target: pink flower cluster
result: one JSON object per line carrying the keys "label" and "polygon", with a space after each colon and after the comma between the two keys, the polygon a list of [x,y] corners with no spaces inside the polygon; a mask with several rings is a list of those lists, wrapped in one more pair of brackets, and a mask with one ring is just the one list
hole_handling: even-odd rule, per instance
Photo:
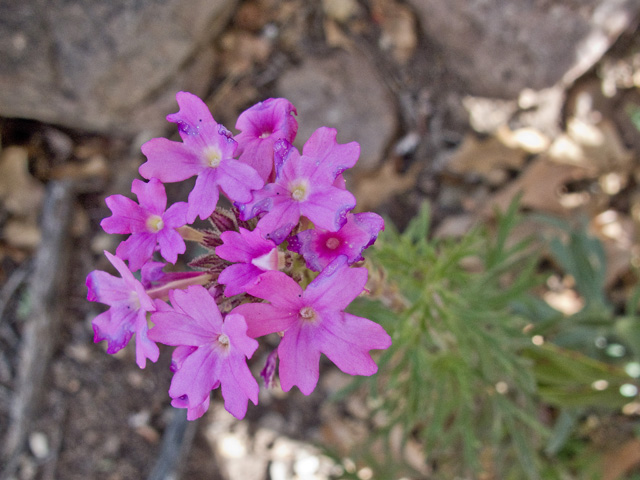
{"label": "pink flower cluster", "polygon": [[[318,383],[320,355],[325,354],[340,370],[352,375],[371,375],[378,371],[369,350],[389,348],[392,340],[379,324],[345,312],[346,307],[366,288],[368,269],[355,265],[362,260],[362,252],[375,241],[385,223],[376,213],[351,213],[357,201],[346,188],[342,173],[355,165],[359,155],[358,143],[337,144],[335,129],[320,127],[305,143],[301,153],[292,145],[297,131],[294,106],[284,98],[268,99],[242,112],[236,124],[237,136],[216,122],[203,101],[191,93],[177,93],[179,111],[166,118],[177,125],[182,142],[155,137],[141,147],[147,160],[138,171],[148,182],[135,179],[131,188],[138,201],[116,194],[105,199],[112,215],[100,223],[106,232],[131,235],[116,248],[116,255],[104,252],[121,277],[97,270],[87,275],[88,300],[107,304],[110,308],[93,320],[94,342],[106,340],[108,354],[121,350],[135,334],[137,364],[144,369],[147,359],[155,362],[160,354],[156,343],[175,346],[172,359],[173,377],[169,391],[173,406],[188,409],[188,419],[198,418],[208,409],[211,391],[220,387],[226,410],[239,419],[245,416],[249,400],[258,404],[259,385],[246,364],[259,347],[257,338],[276,333],[279,347],[268,355],[262,375],[267,386],[274,384],[276,369],[284,392],[296,386],[307,396]],[[191,272],[164,272],[165,262],[155,261],[156,254],[173,265],[186,249],[185,241],[197,242],[209,252],[190,262]],[[195,176],[195,184],[186,201],[168,206],[164,183],[183,181]],[[209,221],[210,227],[197,229],[189,225],[198,218]],[[229,209],[219,205],[220,192],[228,201]]]}

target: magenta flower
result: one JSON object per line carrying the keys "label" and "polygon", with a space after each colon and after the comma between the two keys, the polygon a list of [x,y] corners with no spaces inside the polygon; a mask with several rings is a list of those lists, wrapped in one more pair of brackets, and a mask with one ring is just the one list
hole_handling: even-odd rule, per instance
{"label": "magenta flower", "polygon": [[238,262],[225,268],[218,277],[218,283],[226,285],[224,295],[229,297],[246,292],[246,287],[254,283],[257,277],[264,272],[270,270],[278,270],[279,255],[277,245],[272,241],[264,238],[258,228],[252,231],[240,227],[239,232],[231,231],[223,232],[220,237],[224,244],[215,248],[215,253],[223,259],[232,262]]}
{"label": "magenta flower", "polygon": [[322,352],[344,372],[353,375],[373,375],[377,370],[377,366],[368,353],[370,349],[387,349],[391,344],[391,339],[381,326],[367,319],[350,314],[343,311],[364,289],[368,273],[365,268],[351,268],[346,265],[346,257],[341,256],[324,269],[304,290],[292,279],[281,271],[264,272],[247,292],[251,295],[269,301],[270,304],[254,303],[239,305],[231,312],[243,315],[247,320],[249,337],[257,337],[276,332],[285,332],[278,348],[280,382],[284,391],[289,391],[295,384],[305,396],[313,392],[319,377],[319,360]]}
{"label": "magenta flower", "polygon": [[220,188],[233,201],[245,203],[252,199],[252,190],[260,189],[265,184],[256,170],[248,165],[232,158],[237,146],[229,131],[215,121],[205,104],[199,97],[187,92],[178,92],[176,96],[180,108],[178,112],[167,116],[168,121],[178,124],[182,142],[176,142],[163,138],[155,138],[142,145],[142,152],[147,158],[147,162],[140,166],[139,173],[146,178],[157,178],[163,182],[178,182],[197,175],[197,180],[188,200],[187,222],[192,223],[198,215],[203,220],[214,211],[218,201]]}
{"label": "magenta flower", "polygon": [[149,338],[162,343],[179,347],[174,352],[174,374],[169,391],[173,406],[188,409],[188,419],[192,420],[201,416],[208,408],[210,391],[220,386],[226,410],[239,419],[245,416],[249,399],[257,405],[259,388],[246,363],[246,359],[251,357],[258,346],[258,342],[247,336],[247,326],[244,318],[237,314],[228,314],[224,320],[214,300],[204,287],[196,285],[184,290],[172,290],[169,294],[172,306],[160,309],[151,317],[155,325],[149,332]]}
{"label": "magenta flower", "polygon": [[288,245],[289,250],[302,254],[305,259],[308,268],[315,271],[320,271],[340,255],[346,255],[349,265],[362,259],[362,251],[375,242],[380,231],[384,229],[384,220],[378,215],[372,212],[364,212],[355,214],[348,214],[346,222],[342,228],[336,232],[317,229],[310,229],[300,232],[295,236],[289,238]]}
{"label": "magenta flower", "polygon": [[111,307],[105,312],[98,315],[92,322],[94,333],[94,342],[98,343],[105,339],[108,343],[107,353],[112,354],[117,352],[126,346],[134,333],[136,334],[136,362],[140,368],[145,368],[147,358],[154,362],[158,360],[159,350],[155,343],[148,338],[147,334],[148,328],[146,316],[147,312],[155,311],[156,307],[140,282],[136,280],[129,269],[121,259],[105,251],[105,255],[122,277],[118,278],[104,271],[93,271],[87,276],[86,283],[88,290],[87,300],[106,304]]}
{"label": "magenta flower", "polygon": [[251,107],[243,112],[238,118],[235,128],[242,132],[234,137],[238,144],[239,161],[243,162],[253,167],[260,175],[266,183],[271,177],[274,164],[274,145],[277,140],[283,139],[290,143],[294,141],[298,127],[297,121],[293,115],[297,113],[295,107],[287,100],[283,98],[270,98]]}
{"label": "magenta flower", "polygon": [[335,180],[343,171],[356,163],[359,153],[359,145],[355,142],[339,146],[335,141],[336,133],[335,129],[322,127],[313,134],[304,146],[302,157],[297,149],[282,139],[275,144],[276,156],[282,155],[282,167],[276,166],[276,180],[253,194],[253,201],[246,205],[238,204],[242,220],[247,220],[265,212],[257,226],[279,245],[298,223],[301,216],[305,216],[319,228],[335,232],[340,229],[346,220],[346,215],[356,204],[355,198],[350,192],[334,185]]}
{"label": "magenta flower", "polygon": [[132,191],[138,198],[139,204],[122,195],[113,195],[106,198],[105,202],[112,212],[112,216],[102,220],[101,226],[107,233],[132,234],[129,238],[121,243],[116,250],[116,255],[124,260],[128,260],[131,271],[137,271],[151,258],[158,244],[162,256],[171,263],[175,263],[178,255],[185,252],[186,248],[184,241],[176,229],[186,224],[187,203],[179,202],[171,206],[165,211],[167,200],[164,185],[157,179],[153,178],[147,184],[137,179],[132,182]]}

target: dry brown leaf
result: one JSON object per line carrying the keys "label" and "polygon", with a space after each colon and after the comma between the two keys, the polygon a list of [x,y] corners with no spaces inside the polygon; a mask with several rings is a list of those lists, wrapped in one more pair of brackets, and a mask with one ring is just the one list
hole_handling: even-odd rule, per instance
{"label": "dry brown leaf", "polygon": [[562,195],[564,186],[571,182],[595,177],[595,172],[591,169],[582,166],[562,164],[552,161],[548,156],[540,156],[531,163],[517,179],[499,191],[488,201],[483,213],[485,215],[491,215],[495,207],[504,212],[518,194],[522,194],[521,207],[554,214],[565,214],[567,210],[566,205],[562,203]]}
{"label": "dry brown leaf", "polygon": [[4,226],[2,233],[3,239],[11,246],[22,249],[33,250],[40,244],[41,238],[41,231],[36,222],[30,219],[18,218],[18,219],[9,219]]}
{"label": "dry brown leaf", "polygon": [[50,179],[67,179],[80,180],[97,177],[103,179],[107,179],[109,175],[109,168],[106,159],[103,155],[94,155],[84,162],[79,163],[75,162],[68,162],[53,168],[50,174]]}
{"label": "dry brown leaf", "polygon": [[360,179],[355,186],[354,190],[354,194],[358,202],[358,211],[373,210],[392,196],[396,194],[401,193],[413,188],[417,180],[417,175],[422,167],[419,163],[415,163],[404,175],[397,172],[393,162],[387,161],[383,165],[377,172],[370,176]]}
{"label": "dry brown leaf", "polygon": [[371,5],[372,11],[372,15],[381,28],[381,36],[379,41],[381,49],[390,51],[396,61],[401,64],[407,63],[413,55],[418,43],[416,25],[416,20],[411,9],[402,4],[387,0],[373,0]]}
{"label": "dry brown leaf", "polygon": [[245,31],[237,30],[226,33],[220,40],[220,44],[224,54],[224,68],[226,72],[231,78],[238,77],[248,74],[255,65],[264,63],[267,59],[271,52],[272,46],[269,40],[263,36],[253,35]]}
{"label": "dry brown leaf", "polygon": [[567,123],[567,133],[558,137],[553,143],[549,150],[550,157],[559,163],[574,164],[596,169],[600,173],[609,172],[614,170],[619,173],[630,173],[634,165],[632,151],[626,148],[615,126],[611,121],[604,119],[595,124],[576,118],[570,118]]}
{"label": "dry brown leaf", "polygon": [[323,10],[326,16],[331,19],[341,23],[345,23],[357,14],[360,10],[360,6],[356,0],[322,0],[322,4]]}
{"label": "dry brown leaf", "polygon": [[21,216],[28,216],[35,219],[40,209],[44,194],[44,186],[29,174],[28,167],[28,154],[25,148],[17,147],[8,147],[1,152],[0,157],[0,201],[4,202],[4,207],[10,214]]}
{"label": "dry brown leaf", "polygon": [[502,183],[507,179],[507,169],[518,170],[524,165],[528,153],[520,148],[511,148],[495,137],[490,137],[484,140],[479,140],[474,134],[468,134],[459,148],[450,159],[447,166],[448,170],[454,173],[464,175],[477,175],[494,185]]}
{"label": "dry brown leaf", "polygon": [[621,478],[632,469],[640,465],[640,439],[631,439],[619,447],[605,454],[603,464],[603,480],[615,480]]}
{"label": "dry brown leaf", "polygon": [[608,210],[596,216],[591,223],[591,227],[602,243],[604,248],[607,261],[607,269],[605,279],[605,285],[609,288],[621,277],[631,269],[631,265],[634,245],[637,241],[636,228],[635,223],[631,217],[612,210]]}
{"label": "dry brown leaf", "polygon": [[353,47],[353,43],[349,37],[345,34],[336,21],[330,18],[326,18],[323,23],[325,36],[327,44],[332,47],[342,48],[346,50],[351,50]]}
{"label": "dry brown leaf", "polygon": [[506,146],[513,149],[521,149],[530,154],[538,154],[547,150],[551,143],[550,139],[541,132],[533,128],[523,128],[512,130],[505,124],[499,127],[496,131],[496,137]]}

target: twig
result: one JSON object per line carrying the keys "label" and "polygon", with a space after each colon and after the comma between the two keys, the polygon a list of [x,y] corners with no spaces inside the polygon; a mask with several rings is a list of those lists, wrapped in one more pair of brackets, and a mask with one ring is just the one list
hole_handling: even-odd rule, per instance
{"label": "twig", "polygon": [[65,293],[69,248],[69,233],[74,195],[72,184],[67,181],[55,181],[49,184],[42,214],[42,242],[36,255],[33,273],[29,285],[31,308],[25,324],[23,342],[20,349],[16,389],[11,408],[9,426],[4,442],[2,453],[5,459],[4,468],[0,473],[0,480],[8,479],[13,475],[19,456],[23,449],[39,399],[50,359],[55,348],[62,316]]}
{"label": "twig", "polygon": [[186,409],[174,409],[173,418],[164,433],[160,453],[154,467],[147,480],[174,480],[179,478],[179,469],[182,461],[189,449],[196,431],[197,422],[188,422]]}

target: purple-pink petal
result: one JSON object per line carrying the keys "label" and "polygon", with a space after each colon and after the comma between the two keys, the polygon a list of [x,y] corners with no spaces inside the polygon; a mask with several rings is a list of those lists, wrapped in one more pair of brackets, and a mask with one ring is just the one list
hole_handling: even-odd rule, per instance
{"label": "purple-pink petal", "polygon": [[94,344],[106,340],[108,344],[107,349],[107,354],[112,354],[116,353],[126,346],[132,337],[134,332],[131,326],[135,324],[137,312],[133,311],[125,306],[113,306],[108,310],[98,315],[93,319],[92,324],[94,335]]}
{"label": "purple-pink petal", "polygon": [[203,220],[212,214],[216,207],[219,197],[218,182],[218,174],[216,170],[209,168],[204,171],[197,177],[195,185],[188,197],[187,223],[193,223],[198,216]]}
{"label": "purple-pink petal", "polygon": [[227,297],[238,295],[246,292],[247,287],[253,284],[258,276],[264,272],[264,271],[248,263],[238,263],[227,267],[221,272],[218,278],[218,282],[223,285],[225,285],[224,295]]}
{"label": "purple-pink petal", "polygon": [[319,309],[336,310],[342,311],[362,292],[367,282],[368,272],[367,268],[349,268],[346,264],[346,257],[341,256],[328,265],[309,285],[305,291],[305,299],[313,304],[315,308]]}
{"label": "purple-pink petal", "polygon": [[133,234],[127,239],[119,244],[116,250],[116,255],[122,259],[129,261],[129,266],[132,271],[137,271],[153,256],[157,242],[157,235],[151,233],[144,232]]}
{"label": "purple-pink petal", "polygon": [[238,118],[235,128],[241,131],[235,138],[238,143],[239,160],[251,166],[256,170],[263,180],[267,181],[271,175],[274,164],[274,143],[282,138],[293,143],[298,127],[297,122],[294,116],[296,112],[295,108],[288,100],[281,98],[271,98],[257,104],[243,112]]}
{"label": "purple-pink petal", "polygon": [[104,303],[110,305],[114,304],[118,302],[126,301],[130,298],[131,290],[123,287],[123,280],[103,271],[96,270],[91,272],[86,279],[86,284],[88,291],[87,300],[90,301]]}
{"label": "purple-pink petal", "polygon": [[122,195],[113,195],[105,198],[105,203],[112,212],[112,216],[103,219],[100,224],[106,233],[115,234],[126,234],[146,230],[146,221],[149,215],[136,202]]}
{"label": "purple-pink petal", "polygon": [[148,338],[148,325],[145,311],[139,310],[135,325],[136,339],[136,363],[141,368],[145,368],[146,363],[146,359],[148,359],[155,363],[159,357],[159,349],[155,342]]}
{"label": "purple-pink petal", "polygon": [[276,245],[272,242],[261,237],[259,230],[250,231],[241,227],[238,232],[229,230],[224,232],[219,236],[223,244],[215,248],[216,255],[231,262],[240,262],[249,263],[256,256],[262,255],[272,249]]}
{"label": "purple-pink petal", "polygon": [[165,228],[157,234],[157,240],[162,257],[170,263],[175,264],[177,260],[178,255],[184,253],[186,250],[186,245],[182,237],[173,229]]}
{"label": "purple-pink petal", "polygon": [[154,324],[153,328],[149,329],[148,338],[166,345],[179,346],[200,346],[212,341],[212,334],[208,331],[203,329],[202,325],[187,315],[173,311],[156,311],[151,315],[151,319]]}
{"label": "purple-pink petal", "polygon": [[345,223],[347,213],[356,206],[356,198],[348,190],[341,190],[332,186],[327,186],[323,191],[314,191],[309,197],[306,202],[300,202],[300,212],[317,226],[326,230],[335,231],[339,230]]}
{"label": "purple-pink petal", "polygon": [[177,202],[170,206],[162,216],[165,228],[169,228],[174,229],[179,228],[188,223],[186,218],[188,209],[188,204],[185,202]]}
{"label": "purple-pink petal", "polygon": [[252,201],[252,191],[261,189],[264,186],[264,182],[256,170],[252,167],[248,165],[232,159],[226,159],[218,166],[219,174],[218,183],[229,199],[236,202],[245,203]]}
{"label": "purple-pink petal", "polygon": [[206,168],[203,164],[200,155],[190,147],[180,142],[171,141],[164,138],[155,138],[148,141],[141,146],[141,151],[148,160],[138,168],[141,176],[148,179],[157,178],[163,182],[167,183],[183,181],[195,175],[197,175]]}
{"label": "purple-pink petal", "polygon": [[381,326],[365,318],[355,316],[350,314],[343,313],[330,315],[324,314],[321,326],[315,339],[317,348],[344,372],[351,375],[371,375],[377,372],[377,366],[369,354],[370,349],[387,349],[391,344],[391,339]]}
{"label": "purple-pink petal", "polygon": [[317,328],[313,325],[299,323],[286,331],[278,348],[278,353],[280,360],[279,373],[281,385],[284,391],[289,391],[293,386],[297,386],[303,394],[308,395],[315,389],[319,376],[320,351],[315,340]]}
{"label": "purple-pink petal", "polygon": [[144,182],[138,179],[133,179],[131,191],[137,196],[139,205],[149,213],[157,215],[162,215],[166,208],[167,200],[165,188],[161,181],[156,178],[151,178],[148,182]]}
{"label": "purple-pink petal", "polygon": [[192,318],[204,330],[213,332],[217,334],[220,333],[222,326],[222,316],[215,301],[208,291],[204,287],[198,286],[191,286],[184,290],[172,290],[169,295],[172,305],[176,310]]}
{"label": "purple-pink petal", "polygon": [[307,141],[303,147],[303,156],[314,161],[312,162],[319,166],[324,175],[328,176],[332,181],[345,170],[354,166],[358,159],[360,152],[360,148],[357,142],[351,142],[347,144],[337,144],[336,140],[337,132],[334,128],[322,127],[315,131]]}
{"label": "purple-pink petal", "polygon": [[186,143],[195,138],[202,138],[217,133],[217,125],[209,109],[203,101],[195,95],[189,92],[180,91],[176,95],[176,99],[179,106],[179,112],[167,115],[166,119],[170,122],[177,124],[182,140]]}
{"label": "purple-pink petal", "polygon": [[258,298],[269,300],[272,304],[282,308],[297,309],[301,307],[300,302],[300,298],[302,298],[303,291],[299,284],[290,277],[284,273],[279,271],[267,271],[256,280],[255,284],[248,289],[248,293]]}
{"label": "purple-pink petal", "polygon": [[191,409],[204,402],[205,398],[209,396],[214,384],[219,380],[222,366],[216,353],[211,346],[202,346],[197,349],[183,361],[182,365],[174,375],[169,390],[169,394],[172,398],[181,397],[186,395],[188,399],[188,405]]}
{"label": "purple-pink petal", "polygon": [[136,336],[136,360],[140,368],[144,368],[147,358],[155,362],[158,357],[159,351],[153,342],[147,338],[147,330],[146,313],[156,309],[154,303],[146,293],[141,283],[135,279],[122,260],[105,251],[108,259],[120,273],[122,278],[114,277],[106,272],[96,271],[91,272],[87,278],[88,300],[109,304],[109,310],[95,317],[92,323],[94,331],[94,342],[105,340],[108,342],[107,353],[115,353],[125,347],[135,332]]}
{"label": "purple-pink petal", "polygon": [[286,331],[298,322],[298,315],[291,312],[293,310],[274,306],[270,304],[260,303],[243,304],[233,309],[230,313],[237,313],[242,315],[246,320],[248,327],[247,334],[249,337],[256,338],[272,333]]}
{"label": "purple-pink petal", "polygon": [[261,218],[258,223],[258,227],[265,233],[266,238],[273,240],[278,245],[283,242],[300,220],[300,207],[298,202],[280,202],[273,205],[270,211]]}

